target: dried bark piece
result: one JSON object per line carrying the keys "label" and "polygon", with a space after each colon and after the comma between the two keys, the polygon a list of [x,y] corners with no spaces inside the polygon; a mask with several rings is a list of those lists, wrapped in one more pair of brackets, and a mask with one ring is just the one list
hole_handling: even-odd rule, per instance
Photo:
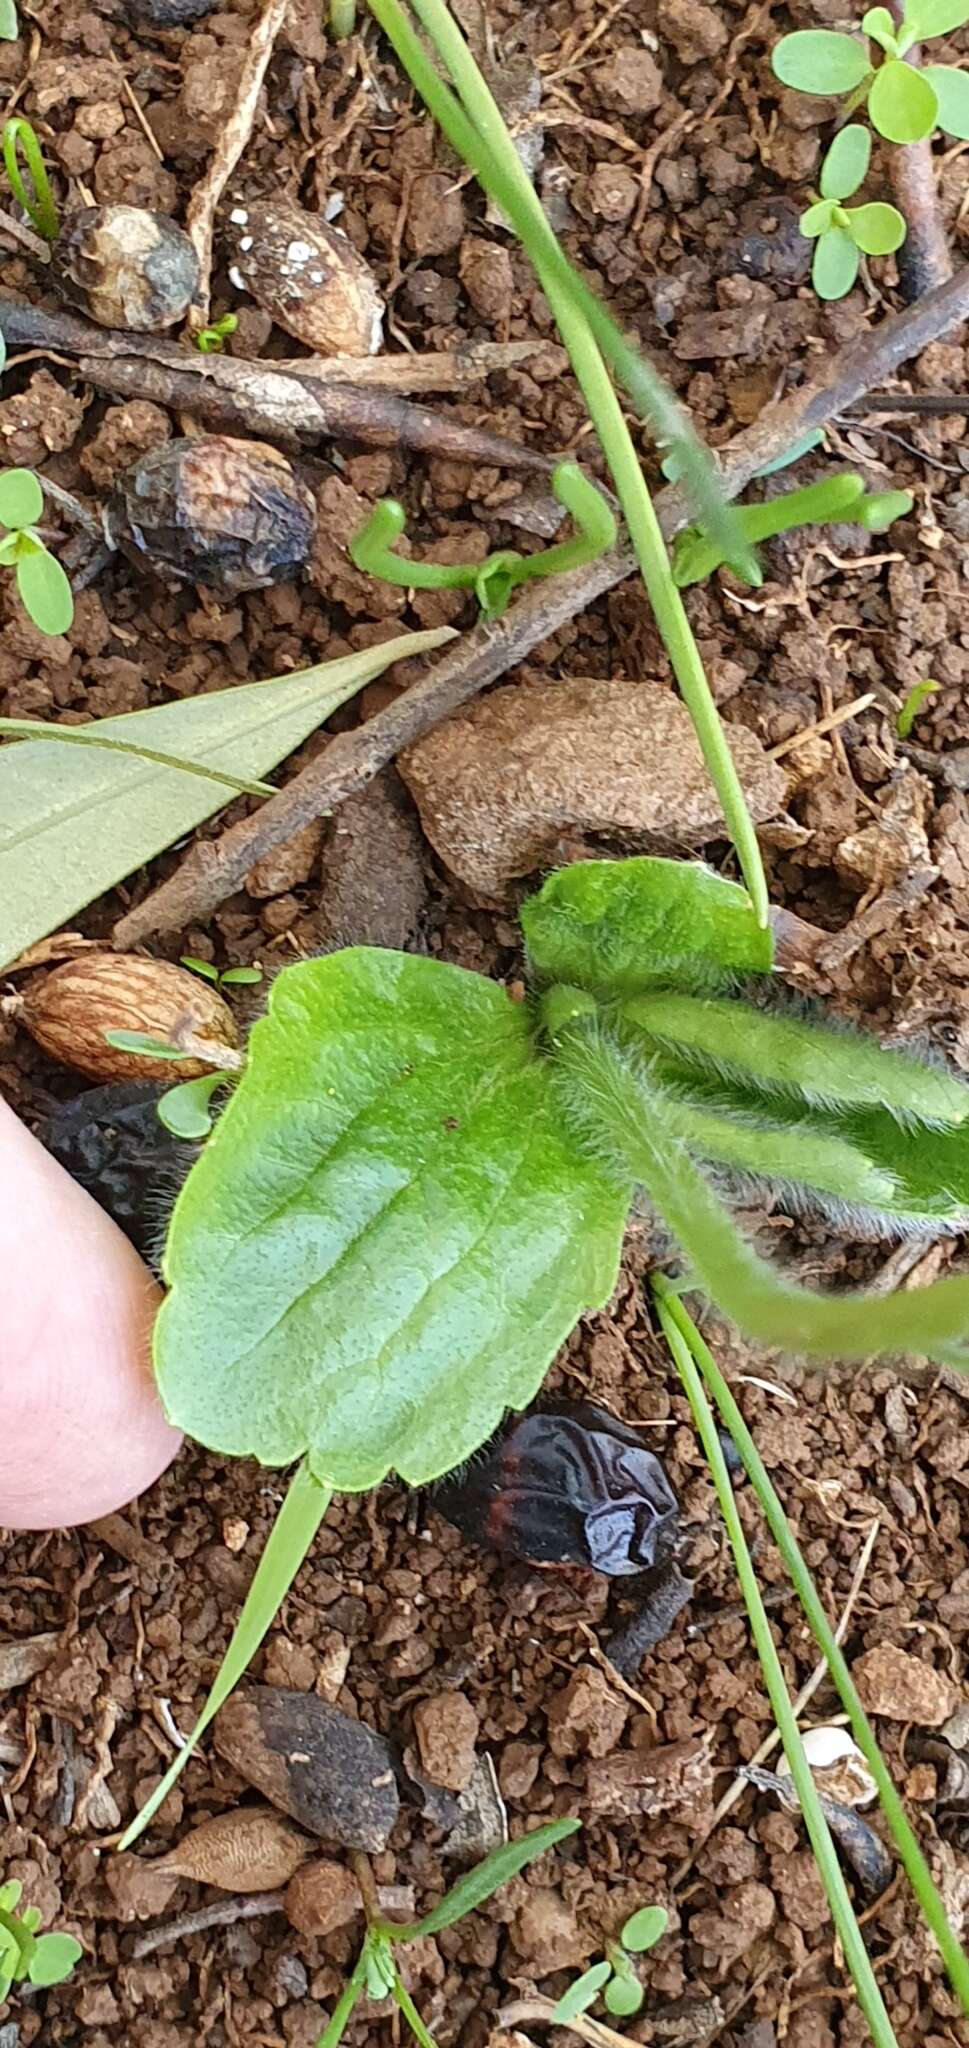
{"label": "dried bark piece", "polygon": [[22,1686],[47,1667],[53,1659],[63,1640],[59,1631],[51,1631],[27,1638],[0,1644],[0,1693]]}
{"label": "dried bark piece", "polygon": [[400,1803],[389,1745],[369,1728],[312,1695],[262,1686],[232,1697],[215,1723],[215,1745],[220,1755],[279,1808],[311,1832],[350,1848],[376,1852],[386,1846]]}
{"label": "dried bark piece", "polygon": [[[561,682],[516,682],[502,687],[438,727],[401,756],[400,771],[416,801],[426,835],[449,868],[482,896],[500,899],[508,882],[560,858],[563,833],[599,833],[621,838],[631,848],[655,842],[695,847],[726,829],[688,712],[678,698],[655,683],[613,679],[571,678]],[[751,731],[728,726],[727,736],[750,810],[759,823],[783,807],[787,778]]]}
{"label": "dried bark piece", "polygon": [[942,1727],[960,1702],[961,1696],[957,1685],[918,1657],[886,1642],[870,1650],[855,1662],[852,1674],[865,1710],[881,1717],[922,1727]]}
{"label": "dried bark piece", "polygon": [[201,1823],[155,1864],[154,1869],[231,1892],[256,1893],[273,1891],[287,1884],[307,1857],[311,1846],[303,1834],[268,1806],[233,1809]]}

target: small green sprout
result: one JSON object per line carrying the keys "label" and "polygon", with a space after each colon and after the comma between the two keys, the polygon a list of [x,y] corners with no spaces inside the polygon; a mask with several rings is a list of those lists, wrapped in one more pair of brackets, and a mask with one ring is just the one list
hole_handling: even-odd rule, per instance
{"label": "small green sprout", "polygon": [[[42,237],[51,242],[57,239],[60,223],[40,145],[31,123],[22,116],[13,116],[5,122],[2,137],[3,157],[8,179],[14,195]],[[33,191],[27,191],[20,166],[21,153],[29,175]]]}
{"label": "small green sprout", "polygon": [[939,691],[940,685],[932,679],[924,679],[916,684],[908,693],[898,713],[896,721],[896,732],[900,739],[907,739],[911,733],[916,718],[926,700]]}
{"label": "small green sprout", "polygon": [[329,0],[327,19],[328,32],[334,41],[343,41],[355,32],[357,15],[356,0]]}
{"label": "small green sprout", "polygon": [[200,353],[222,353],[226,339],[238,329],[238,316],[229,312],[210,324],[202,328],[195,337],[195,345]]}
{"label": "small green sprout", "polygon": [[25,1980],[40,1989],[53,1986],[69,1978],[82,1953],[81,1946],[74,1937],[61,1933],[37,1934],[42,1919],[39,1909],[30,1907],[17,1914],[22,1891],[20,1880],[10,1880],[0,1887],[0,2004],[6,1999],[14,1983]]}
{"label": "small green sprout", "polygon": [[[745,537],[755,543],[804,526],[844,523],[856,524],[873,533],[884,532],[893,521],[912,510],[912,494],[893,490],[867,495],[862,477],[854,472],[841,472],[821,481],[756,505],[739,507],[739,517]],[[695,526],[680,532],[674,543],[672,561],[674,579],[680,588],[689,587],[713,573],[725,560],[720,548]]]}
{"label": "small green sprout", "polygon": [[[542,1825],[519,1840],[500,1847],[457,1881],[435,1908],[417,1922],[401,1924],[386,1921],[377,1914],[367,1895],[373,1885],[361,1882],[369,1924],[357,1962],[325,2030],[317,2042],[317,2048],[338,2048],[357,2002],[364,1995],[380,2001],[391,1995],[415,2039],[425,2048],[436,2046],[407,1992],[396,1963],[396,1947],[437,1933],[473,1912],[522,1869],[579,1829],[579,1819],[568,1817]],[[367,1872],[358,1868],[358,1876],[365,1880]]]}
{"label": "small green sprout", "polygon": [[16,5],[14,0],[0,0],[0,40],[18,40],[20,31]]}
{"label": "small green sprout", "polygon": [[605,1942],[605,1959],[593,1965],[574,1982],[558,2001],[550,2018],[553,2023],[562,2025],[588,2010],[600,1994],[607,2010],[614,2016],[631,2017],[641,2009],[645,1993],[630,1960],[631,1955],[647,1953],[661,1939],[668,1925],[668,1913],[660,1906],[647,1906],[633,1913],[623,1925],[617,1941]]}
{"label": "small green sprout", "polygon": [[819,298],[830,301],[844,296],[854,285],[862,255],[886,255],[900,248],[907,231],[903,215],[891,204],[875,202],[849,209],[842,203],[861,186],[867,174],[871,152],[870,132],[856,123],[839,131],[826,154],[820,173],[820,195],[798,222],[803,236],[817,241],[812,265],[812,281]]}
{"label": "small green sprout", "polygon": [[260,965],[233,967],[220,972],[213,964],[196,956],[180,956],[180,964],[218,988],[229,986],[258,985],[264,979],[264,970]]}
{"label": "small green sprout", "polygon": [[35,529],[43,511],[43,490],[34,472],[22,468],[0,472],[0,524],[7,529],[0,540],[0,565],[14,566],[18,593],[28,615],[40,631],[52,637],[68,631],[74,616],[73,592],[67,575]]}
{"label": "small green sprout", "polygon": [[827,97],[846,94],[845,112],[851,114],[865,104],[873,127],[890,142],[907,145],[929,137],[937,126],[956,139],[969,139],[969,73],[947,66],[916,67],[904,60],[915,44],[954,32],[969,22],[969,0],[909,0],[899,25],[884,5],[868,9],[860,27],[884,53],[884,60],[875,69],[868,49],[853,35],[831,30],[801,30],[783,37],[772,52],[772,68],[782,83],[806,93]]}
{"label": "small green sprout", "polygon": [[570,514],[578,530],[575,537],[527,558],[511,548],[493,553],[482,563],[452,565],[412,561],[397,555],[394,548],[404,531],[406,514],[397,500],[380,500],[362,528],[349,541],[350,558],[358,569],[400,586],[425,589],[473,588],[484,615],[497,619],[505,612],[513,590],[524,581],[561,573],[596,559],[614,544],[617,529],[615,518],[605,498],[572,461],[558,464],[550,480],[553,493]]}
{"label": "small green sprout", "polygon": [[198,1143],[208,1137],[212,1128],[213,1118],[211,1103],[213,1095],[225,1083],[226,1075],[222,1070],[177,1085],[168,1090],[159,1100],[156,1106],[156,1113],[160,1122],[174,1137]]}

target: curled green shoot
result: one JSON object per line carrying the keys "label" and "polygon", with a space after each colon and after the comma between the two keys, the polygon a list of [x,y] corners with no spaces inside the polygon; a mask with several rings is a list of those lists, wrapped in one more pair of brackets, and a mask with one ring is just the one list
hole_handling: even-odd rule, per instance
{"label": "curled green shoot", "polygon": [[927,678],[914,685],[907,695],[897,715],[896,724],[896,731],[899,738],[904,740],[910,736],[916,719],[926,701],[940,690],[940,684],[933,679]]}
{"label": "curled green shoot", "polygon": [[[882,532],[896,519],[912,510],[912,494],[895,490],[867,495],[862,477],[848,471],[759,504],[736,508],[743,532],[752,545],[802,527],[844,523],[861,525],[868,532]],[[726,563],[720,545],[695,526],[680,532],[674,543],[672,562],[674,579],[681,589],[698,583]]]}
{"label": "curled green shoot", "polygon": [[[59,218],[38,138],[30,122],[21,116],[12,116],[4,125],[2,143],[4,162],[9,183],[16,198],[41,236],[49,242],[55,242],[59,232]],[[27,190],[21,170],[20,159],[22,155],[33,189]]]}

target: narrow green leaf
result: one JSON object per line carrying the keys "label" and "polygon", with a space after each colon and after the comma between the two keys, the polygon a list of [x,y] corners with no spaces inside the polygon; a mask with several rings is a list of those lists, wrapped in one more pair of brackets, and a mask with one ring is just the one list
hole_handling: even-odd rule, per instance
{"label": "narrow green leaf", "polygon": [[931,135],[938,121],[938,99],[925,73],[902,60],[888,58],[876,72],[869,96],[868,109],[873,126],[888,140],[900,144],[914,143]]}
{"label": "narrow green leaf", "polygon": [[98,724],[98,728],[60,726],[42,721],[0,718],[0,734],[26,740],[43,739],[59,744],[96,747],[196,776],[235,792],[262,795],[276,795],[273,785],[263,781],[232,776],[200,762],[187,760],[153,749],[105,737]]}
{"label": "narrow green leaf", "polygon": [[773,955],[771,935],[758,925],[747,891],[698,864],[645,857],[625,860],[577,863],[556,873],[522,907],[520,916],[532,972],[540,983],[565,983],[610,997],[662,984],[696,989],[721,987],[746,974],[770,971]]}
{"label": "narrow green leaf", "polygon": [[15,0],[0,0],[0,39],[7,40],[17,40],[19,36],[19,24]]}
{"label": "narrow green leaf", "polygon": [[692,1153],[742,1175],[751,1175],[798,1192],[802,1201],[820,1193],[856,1208],[881,1209],[892,1203],[896,1190],[895,1179],[845,1137],[812,1128],[805,1117],[799,1124],[795,1144],[790,1126],[751,1110],[746,1114],[726,1114],[717,1106],[707,1108],[683,1093],[671,1099],[668,1105],[669,1123]]}
{"label": "narrow green leaf", "polygon": [[595,2001],[599,1992],[612,1975],[612,1965],[607,1961],[602,1961],[593,1965],[579,1976],[557,2002],[549,2017],[550,2024],[563,2025],[573,2018],[587,2011]]}
{"label": "narrow green leaf", "polygon": [[938,124],[945,133],[959,139],[969,139],[969,72],[950,66],[931,66],[925,68],[922,74],[936,95]]}
{"label": "narrow green leaf", "polygon": [[872,145],[870,131],[860,124],[849,124],[836,135],[823,160],[820,176],[820,190],[823,198],[836,201],[845,199],[853,194],[863,182],[868,172]]}
{"label": "narrow green leaf", "polygon": [[211,963],[199,957],[187,955],[182,955],[180,959],[180,964],[215,986],[219,981],[219,970]]}
{"label": "narrow green leaf", "polygon": [[904,739],[909,737],[915,721],[927,699],[938,692],[940,687],[939,683],[929,677],[916,683],[907,694],[896,718],[896,730],[899,738]]}
{"label": "narrow green leaf", "polygon": [[817,243],[812,264],[812,282],[818,297],[825,301],[832,301],[844,296],[854,285],[859,265],[859,252],[852,238],[842,227],[831,227],[822,234]]}
{"label": "narrow green leaf", "polygon": [[390,1991],[406,2022],[411,2034],[418,2044],[418,2048],[437,2048],[437,2044],[425,2024],[398,1972],[395,1967]]}
{"label": "narrow green leaf", "polygon": [[799,218],[798,225],[799,231],[806,239],[814,239],[829,229],[832,224],[835,201],[830,197],[825,197],[808,208]]}
{"label": "narrow green leaf", "polygon": [[103,1033],[104,1040],[116,1049],[148,1058],[170,1061],[196,1057],[172,1044],[145,1033],[125,1030],[108,1030]]}
{"label": "narrow green leaf", "polygon": [[35,525],[43,514],[43,494],[41,486],[33,471],[21,467],[0,472],[0,522],[8,528],[19,529]]}
{"label": "narrow green leaf", "polygon": [[853,36],[829,30],[803,30],[782,37],[772,52],[772,69],[783,84],[807,93],[826,96],[847,92],[859,86],[871,70],[868,54],[863,44]]}
{"label": "narrow green leaf", "polygon": [[156,1106],[159,1122],[177,1138],[189,1141],[200,1141],[208,1136],[212,1127],[211,1097],[225,1082],[225,1076],[221,1071],[176,1085],[161,1096]]}
{"label": "narrow green leaf", "polygon": [[526,1405],[581,1311],[605,1302],[616,1280],[627,1192],[576,1152],[562,1121],[547,1062],[534,1057],[530,1012],[491,981],[440,962],[374,949],[353,949],[286,968],[272,985],[268,1014],[253,1027],[247,1069],[176,1203],[164,1264],[170,1291],[156,1324],[155,1359],[161,1397],[172,1420],[208,1447],[278,1465],[304,1454],[318,1480],[351,1491],[369,1489],[394,1469],[411,1484],[422,1484],[462,1461],[491,1433],[506,1408]]}
{"label": "narrow green leaf", "polygon": [[428,1914],[403,1930],[408,1940],[436,1933],[460,1920],[476,1909],[529,1864],[578,1831],[582,1823],[577,1818],[567,1817],[543,1825],[514,1842],[503,1845],[460,1879]]}
{"label": "narrow green leaf", "polygon": [[884,255],[892,253],[900,247],[906,236],[906,224],[898,209],[888,203],[874,202],[849,210],[851,234],[858,248],[867,255]]}
{"label": "narrow green leaf", "polygon": [[18,593],[26,611],[39,630],[52,637],[67,633],[74,619],[74,600],[70,581],[61,565],[45,546],[39,543],[36,549],[19,554],[16,565],[16,580]]}
{"label": "narrow green leaf", "polygon": [[616,1973],[603,1992],[603,2001],[607,2009],[612,2015],[625,2017],[634,2015],[639,2011],[644,2001],[644,1990],[635,1977]]}
{"label": "narrow green leaf", "polygon": [[[39,740],[0,750],[0,970],[30,945],[70,921],[80,909],[193,829],[225,802],[224,788],[195,776],[89,746],[56,748]],[[318,724],[394,661],[434,649],[454,635],[446,629],[401,638],[303,671],[101,721],[83,732],[165,751],[247,778],[259,777],[299,746]]]}
{"label": "narrow green leaf", "polygon": [[63,1933],[53,1932],[39,1937],[29,1968],[29,1979],[32,1984],[39,1987],[49,1987],[65,1981],[72,1973],[83,1952],[81,1945],[74,1937]]}
{"label": "narrow green leaf", "polygon": [[222,986],[250,986],[260,984],[264,979],[264,969],[259,966],[241,966],[228,969],[220,976]]}
{"label": "narrow green leaf", "polygon": [[620,1937],[623,1946],[632,1953],[644,1953],[654,1947],[666,1931],[669,1919],[666,1909],[659,1906],[649,1906],[634,1913],[624,1924]]}
{"label": "narrow green leaf", "polygon": [[966,0],[907,0],[904,19],[906,27],[913,28],[918,39],[923,40],[950,34],[969,23],[969,5]]}

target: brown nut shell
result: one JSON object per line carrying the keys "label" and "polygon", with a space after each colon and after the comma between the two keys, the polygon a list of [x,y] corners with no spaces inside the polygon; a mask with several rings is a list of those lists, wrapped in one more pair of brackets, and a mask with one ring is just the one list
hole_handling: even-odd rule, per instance
{"label": "brown nut shell", "polygon": [[227,235],[231,278],[238,288],[245,288],[276,323],[319,355],[364,357],[376,353],[381,344],[383,303],[369,267],[346,237],[320,217],[309,214],[288,199],[240,204],[230,211]]}
{"label": "brown nut shell", "polygon": [[[68,963],[28,985],[16,1015],[43,1050],[53,1058],[99,1082],[130,1080],[177,1082],[195,1078],[220,1065],[219,1048],[235,1051],[239,1042],[234,1017],[210,983],[173,964],[137,956],[93,952]],[[105,1041],[105,1031],[139,1032],[168,1043],[212,1044],[216,1057],[166,1061],[120,1050]]]}
{"label": "brown nut shell", "polygon": [[103,327],[150,333],[170,326],[183,318],[192,302],[200,278],[196,251],[187,234],[167,215],[122,204],[77,209],[65,218],[55,247],[53,274],[63,296]]}
{"label": "brown nut shell", "polygon": [[138,565],[151,567],[174,582],[206,585],[229,597],[296,577],[309,557],[316,532],[316,508],[311,493],[298,481],[286,459],[269,445],[223,436],[205,435],[175,440],[149,451],[121,475],[103,515],[108,538]]}

